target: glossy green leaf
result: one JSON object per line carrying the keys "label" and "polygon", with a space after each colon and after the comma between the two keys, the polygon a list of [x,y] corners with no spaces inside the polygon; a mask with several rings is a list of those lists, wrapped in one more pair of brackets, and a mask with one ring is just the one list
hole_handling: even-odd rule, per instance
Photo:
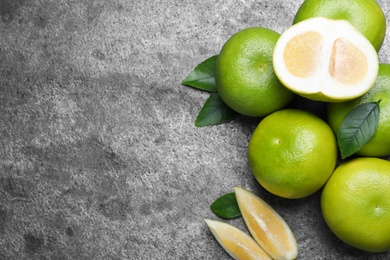
{"label": "glossy green leaf", "polygon": [[352,155],[361,149],[372,137],[375,133],[379,122],[379,101],[377,102],[370,102],[362,104],[357,107],[348,113],[344,119],[337,133],[338,144],[342,159],[344,159]]}
{"label": "glossy green leaf", "polygon": [[216,200],[214,201],[210,207],[213,213],[222,218],[229,219],[241,216],[241,212],[240,212],[236,199],[234,191],[233,193],[228,193],[220,197]]}
{"label": "glossy green leaf", "polygon": [[188,86],[203,90],[210,92],[217,92],[215,82],[214,71],[216,60],[218,56],[216,55],[209,58],[202,62],[194,68],[194,70],[190,72],[190,74],[183,80],[182,84]]}
{"label": "glossy green leaf", "polygon": [[238,113],[233,110],[226,105],[221,98],[218,93],[211,93],[209,97],[201,109],[195,121],[195,126],[200,127],[225,123],[230,121],[236,117]]}

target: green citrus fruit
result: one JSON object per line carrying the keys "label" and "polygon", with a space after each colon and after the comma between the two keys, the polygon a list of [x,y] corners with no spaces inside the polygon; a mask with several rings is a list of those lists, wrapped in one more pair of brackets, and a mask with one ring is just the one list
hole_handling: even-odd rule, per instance
{"label": "green citrus fruit", "polygon": [[346,243],[354,247],[371,252],[378,252],[390,250],[390,194],[389,190],[390,184],[390,162],[384,159],[368,158],[357,158],[340,165],[334,172],[324,187],[321,197],[321,206],[324,217],[327,224],[334,234]]}
{"label": "green citrus fruit", "polygon": [[240,31],[229,38],[222,48],[216,63],[215,79],[218,92],[224,102],[231,108],[239,113],[244,115],[258,117],[263,116],[282,108],[288,104],[293,98],[293,94],[282,85],[274,73],[272,61],[272,55],[275,44],[280,35],[278,33],[266,28],[252,27]]}
{"label": "green citrus fruit", "polygon": [[311,17],[324,17],[332,19],[339,19],[348,21],[370,41],[377,51],[379,51],[384,41],[386,30],[386,19],[383,11],[379,5],[375,0],[305,0],[298,10],[294,19],[293,24],[297,23]]}
{"label": "green citrus fruit", "polygon": [[339,103],[329,103],[327,112],[328,116],[328,122],[332,129],[336,133],[346,115],[353,109],[359,105],[368,102],[376,102],[381,100],[379,104],[380,112],[379,124],[375,134],[371,139],[357,154],[362,156],[381,157],[390,155],[390,64],[380,64],[377,78],[372,88],[365,94],[359,98],[351,101]]}
{"label": "green citrus fruit", "polygon": [[288,198],[302,198],[310,195],[319,190],[325,183],[332,173],[336,165],[337,157],[337,146],[335,137],[330,127],[320,118],[306,111],[295,109],[284,109],[275,112],[265,117],[256,128],[250,140],[248,150],[248,158],[250,167],[254,176],[261,186],[270,192],[281,197]]}

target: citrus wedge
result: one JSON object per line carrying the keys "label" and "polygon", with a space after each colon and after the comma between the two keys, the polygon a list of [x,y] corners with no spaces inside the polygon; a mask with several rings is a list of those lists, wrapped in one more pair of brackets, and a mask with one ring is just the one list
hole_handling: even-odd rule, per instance
{"label": "citrus wedge", "polygon": [[270,256],[254,241],[252,237],[247,234],[239,229],[229,224],[218,221],[213,220],[205,219],[205,221],[213,235],[217,241],[223,248],[233,259],[242,260],[271,260]]}
{"label": "citrus wedge", "polygon": [[298,248],[296,240],[290,228],[284,220],[273,208],[260,198],[251,192],[239,187],[235,187],[234,189],[237,202],[244,220],[253,238],[273,259],[284,260],[297,258],[298,253]]}
{"label": "citrus wedge", "polygon": [[312,100],[331,102],[340,102],[353,99],[363,95],[372,87],[376,79],[379,64],[377,52],[370,42],[346,20],[336,20],[320,17],[307,19],[292,26],[282,33],[276,44],[273,55],[273,63],[275,72],[280,81],[289,89],[297,94]]}

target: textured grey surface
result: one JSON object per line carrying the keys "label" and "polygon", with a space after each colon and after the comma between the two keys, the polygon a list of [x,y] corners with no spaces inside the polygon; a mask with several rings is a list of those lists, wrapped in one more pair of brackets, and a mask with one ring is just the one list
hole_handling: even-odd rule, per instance
{"label": "textured grey surface", "polygon": [[[252,177],[246,159],[247,143],[259,119],[241,117],[231,123],[212,127],[195,128],[193,123],[200,108],[209,95],[180,85],[181,80],[200,62],[217,53],[229,36],[241,29],[251,26],[262,26],[281,32],[291,24],[295,12],[302,1],[269,0],[257,1],[214,1],[162,0],[158,1],[66,0],[0,0],[0,259],[230,259],[215,241],[205,225],[203,218],[217,219],[209,209],[210,204],[219,196],[232,190],[235,185],[244,187],[263,197],[286,219],[296,236],[299,246],[299,259],[390,259],[390,253],[371,254],[350,248],[333,236],[323,221],[319,204],[319,193],[302,200],[287,200],[276,197],[263,190]],[[387,37],[380,53],[381,62],[389,62],[390,43]],[[228,222],[245,230],[244,222],[239,218]],[[387,14],[390,10],[389,1],[381,0],[380,4]]]}

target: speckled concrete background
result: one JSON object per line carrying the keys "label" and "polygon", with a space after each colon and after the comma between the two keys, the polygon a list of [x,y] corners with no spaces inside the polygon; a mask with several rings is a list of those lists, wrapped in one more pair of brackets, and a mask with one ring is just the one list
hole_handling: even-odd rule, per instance
{"label": "speckled concrete background", "polygon": [[[291,201],[275,197],[262,189],[252,177],[246,159],[247,142],[259,120],[242,117],[228,124],[195,129],[193,123],[208,94],[180,85],[182,80],[197,64],[218,52],[229,36],[241,29],[251,26],[262,26],[281,32],[291,24],[295,12],[302,1],[269,0],[257,1],[217,1],[161,0],[157,1],[67,0],[0,0],[0,259],[230,259],[212,237],[203,220],[207,218],[217,219],[208,208],[218,196],[231,191],[237,185],[251,190],[269,202],[289,223],[299,243],[299,259],[390,259],[390,253],[370,254],[350,248],[335,238],[325,225],[320,212],[318,193],[305,199]],[[390,62],[389,53],[390,43],[387,38],[380,54],[382,62]],[[380,4],[387,14],[390,10],[390,2],[381,0]],[[227,222],[245,229],[241,218]]]}

